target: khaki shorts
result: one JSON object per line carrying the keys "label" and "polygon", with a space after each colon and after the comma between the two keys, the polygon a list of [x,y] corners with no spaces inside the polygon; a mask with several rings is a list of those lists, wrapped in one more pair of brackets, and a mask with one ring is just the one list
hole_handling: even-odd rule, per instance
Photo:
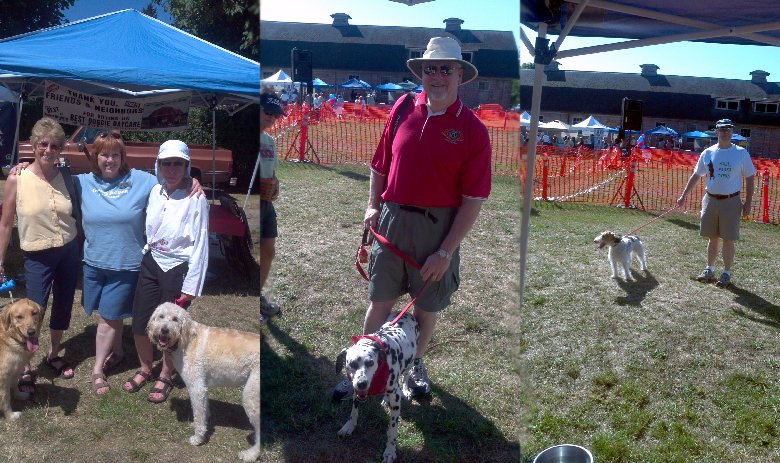
{"label": "khaki shorts", "polygon": [[702,206],[700,222],[700,235],[707,237],[718,237],[722,239],[731,241],[739,239],[739,232],[742,204],[741,196],[737,195],[733,197],[724,199],[717,199],[705,193],[702,199]]}
{"label": "khaki shorts", "polygon": [[[457,208],[425,208],[425,213],[404,210],[396,203],[385,203],[381,212],[377,232],[384,237],[401,252],[420,265],[424,264],[427,257],[436,252],[451,227]],[[404,294],[414,297],[424,285],[419,271],[404,261],[391,251],[374,240],[369,263],[369,300],[377,302],[394,300]],[[452,295],[459,287],[459,248],[453,252],[449,268],[438,282],[431,280],[415,302],[415,307],[431,312],[440,311],[450,304]]]}

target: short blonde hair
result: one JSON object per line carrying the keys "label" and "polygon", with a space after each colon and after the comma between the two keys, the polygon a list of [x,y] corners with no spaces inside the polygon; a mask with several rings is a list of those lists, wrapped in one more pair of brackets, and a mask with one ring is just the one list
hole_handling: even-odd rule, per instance
{"label": "short blonde hair", "polygon": [[65,143],[66,137],[65,133],[61,125],[55,120],[49,117],[43,117],[35,123],[32,129],[30,137],[30,142],[33,148],[35,149],[39,141],[44,138],[49,137],[51,142],[56,142],[61,145]]}

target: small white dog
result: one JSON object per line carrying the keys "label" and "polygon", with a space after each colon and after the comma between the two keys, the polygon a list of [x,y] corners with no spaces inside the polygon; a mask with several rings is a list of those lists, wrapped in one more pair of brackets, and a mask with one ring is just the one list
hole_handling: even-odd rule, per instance
{"label": "small white dog", "polygon": [[189,394],[194,416],[194,433],[188,441],[193,445],[201,445],[205,440],[209,410],[208,405],[208,387],[234,387],[243,386],[242,405],[255,431],[255,441],[252,447],[239,453],[239,458],[244,461],[256,461],[260,454],[260,338],[258,334],[229,329],[211,327],[195,322],[187,311],[172,303],[164,303],[157,307],[148,324],[148,337],[162,351],[167,351],[170,355],[174,366],[184,380]]}
{"label": "small white dog", "polygon": [[633,257],[635,255],[641,266],[642,271],[647,271],[647,265],[644,245],[637,236],[629,235],[624,236],[618,235],[610,231],[606,231],[598,235],[593,241],[598,245],[598,249],[602,249],[605,246],[609,246],[608,253],[608,258],[611,268],[611,278],[618,278],[618,265],[622,268],[626,281],[636,281],[631,274],[630,266]]}

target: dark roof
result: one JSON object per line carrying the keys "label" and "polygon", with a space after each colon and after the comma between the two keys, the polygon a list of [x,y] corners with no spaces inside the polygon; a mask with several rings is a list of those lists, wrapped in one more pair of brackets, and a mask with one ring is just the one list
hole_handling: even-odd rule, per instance
{"label": "dark roof", "polygon": [[[777,83],[758,84],[741,80],[674,76],[642,76],[638,74],[588,72],[559,70],[547,72],[542,82],[542,111],[551,111],[612,114],[620,114],[622,97],[643,100],[643,116],[676,119],[715,120],[727,117],[738,123],[769,125],[780,125],[780,114],[754,113],[750,104],[742,104],[739,111],[728,111],[715,108],[714,98],[732,98],[736,101],[768,101],[777,102],[780,98],[780,88]],[[520,70],[521,76],[520,101],[522,107],[529,107],[532,95],[533,70]]]}
{"label": "dark roof", "polygon": [[[767,98],[774,99],[780,98],[780,87],[778,83],[771,82],[760,84],[745,80],[667,75],[643,76],[638,73],[634,74],[626,73],[586,71],[566,71],[561,70],[549,72],[543,77],[542,84],[544,88],[560,87],[590,89],[609,89],[627,91],[697,95],[704,95],[717,98],[745,98],[755,101]],[[520,73],[521,84],[530,85],[533,81],[534,69],[522,69]]]}
{"label": "dark roof", "polygon": [[519,55],[512,31],[483,31],[463,29],[450,33],[441,28],[357,25],[337,26],[326,24],[293,23],[270,21],[260,21],[260,61],[262,66],[275,68],[290,65],[290,50],[295,47],[312,51],[313,67],[335,69],[381,71],[405,71],[410,49],[424,50],[431,37],[450,36],[460,41],[463,52],[473,52],[472,62],[478,69],[481,77],[518,78]]}

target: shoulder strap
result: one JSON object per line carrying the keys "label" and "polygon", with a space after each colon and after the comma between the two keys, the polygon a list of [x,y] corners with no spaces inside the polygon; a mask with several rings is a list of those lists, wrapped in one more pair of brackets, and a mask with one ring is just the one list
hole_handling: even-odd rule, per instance
{"label": "shoulder strap", "polygon": [[68,167],[62,166],[59,169],[67,190],[71,199],[72,207],[72,215],[76,222],[78,233],[82,236],[84,236],[82,225],[82,221],[80,205],[80,197],[76,188],[71,174]]}
{"label": "shoulder strap", "polygon": [[391,145],[400,122],[401,117],[405,111],[407,106],[415,99],[411,92],[405,95],[403,101],[400,102],[397,112],[396,112],[390,139]]}

